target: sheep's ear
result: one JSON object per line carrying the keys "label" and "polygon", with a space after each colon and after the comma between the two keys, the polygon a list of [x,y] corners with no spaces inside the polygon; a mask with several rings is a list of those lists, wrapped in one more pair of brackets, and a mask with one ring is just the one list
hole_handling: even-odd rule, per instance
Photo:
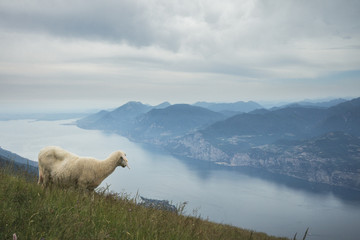
{"label": "sheep's ear", "polygon": [[127,162],[126,166],[129,170],[130,168],[128,164]]}

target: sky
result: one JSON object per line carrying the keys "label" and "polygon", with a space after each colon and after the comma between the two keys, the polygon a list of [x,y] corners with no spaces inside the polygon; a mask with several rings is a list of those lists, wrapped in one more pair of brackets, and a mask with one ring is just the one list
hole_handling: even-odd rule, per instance
{"label": "sky", "polygon": [[247,101],[291,101],[342,97],[351,98],[360,96],[360,1],[326,0],[297,1],[292,0],[135,0],[0,0],[0,106],[4,109],[28,109],[96,108],[120,106],[131,99],[150,104],[158,104],[164,101],[175,103],[193,103],[199,101],[224,102]]}

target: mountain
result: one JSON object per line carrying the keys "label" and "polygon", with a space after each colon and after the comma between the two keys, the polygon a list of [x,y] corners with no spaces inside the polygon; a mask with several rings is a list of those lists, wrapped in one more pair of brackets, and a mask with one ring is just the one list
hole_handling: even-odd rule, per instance
{"label": "mountain", "polygon": [[99,128],[101,129],[106,127],[101,126],[101,124],[99,122],[102,118],[109,114],[109,111],[103,110],[93,114],[92,114],[81,119],[76,121],[77,126],[82,128],[89,129],[95,129]]}
{"label": "mountain", "polygon": [[[129,102],[112,111],[102,111],[77,121],[77,125],[83,128],[113,131],[131,137],[135,140],[148,139],[168,139],[191,133],[197,130],[205,140],[217,148],[228,153],[234,153],[252,147],[272,143],[279,140],[299,140],[317,136],[332,131],[340,131],[360,137],[360,97],[328,108],[294,106],[273,110],[257,109],[248,113],[243,113],[227,118],[222,114],[205,108],[183,104],[170,105],[166,102],[156,107],[145,105],[139,102]],[[209,107],[212,103],[198,103]]]}
{"label": "mountain", "polygon": [[154,106],[155,109],[162,109],[170,106],[172,105],[168,102],[164,102],[158,105]]}
{"label": "mountain", "polygon": [[255,145],[259,145],[273,142],[282,139],[300,139],[315,135],[314,127],[328,115],[325,109],[297,107],[290,107],[273,111],[263,111],[260,113],[245,113],[237,115],[222,121],[220,121],[200,131],[206,140],[217,146],[223,150],[232,152],[248,148]]}
{"label": "mountain", "polygon": [[198,102],[192,105],[201,107],[206,108],[213,111],[218,112],[224,113],[229,115],[235,115],[236,113],[249,112],[254,110],[263,108],[262,106],[255,102],[251,101],[246,102],[240,101],[232,103],[223,103],[203,102]]}
{"label": "mountain", "polygon": [[154,107],[137,102],[129,102],[112,111],[102,111],[84,118],[77,121],[77,126],[86,129],[96,129],[110,131],[118,133],[140,142],[154,142],[180,136],[207,126],[215,122],[225,118],[223,114],[211,111],[205,108],[193,106],[185,104],[179,104],[171,105],[166,102]]}
{"label": "mountain", "polygon": [[167,139],[180,136],[207,126],[217,121],[224,119],[224,117],[221,113],[214,112],[204,108],[183,104],[175,104],[163,109],[154,109],[136,118],[134,125],[134,127],[131,132],[131,137],[135,139],[148,140],[154,140]]}
{"label": "mountain", "polygon": [[329,115],[325,120],[320,123],[319,128],[322,132],[333,131],[340,131],[358,136],[360,136],[360,97],[355,99],[339,104],[328,109]]}
{"label": "mountain", "polygon": [[152,106],[147,105],[140,103],[142,102],[137,102],[131,101],[119,107],[112,111],[106,111],[104,110],[97,113],[81,119],[76,122],[79,127],[87,129],[95,129],[113,131],[121,133],[127,132],[133,125],[135,118],[142,114],[147,112],[152,109]]}
{"label": "mountain", "polygon": [[360,97],[337,105],[327,109],[321,108],[299,107],[290,107],[279,109],[272,111],[264,111],[258,110],[248,113],[239,114],[232,117],[216,123],[200,131],[207,139],[220,139],[223,143],[232,138],[232,145],[237,138],[238,142],[263,143],[270,143],[282,139],[290,139],[294,140],[312,137],[332,131],[342,131],[356,136],[360,136]]}
{"label": "mountain", "polygon": [[335,106],[348,100],[341,98],[336,98],[338,99],[333,99],[326,101],[314,101],[308,100],[292,103],[283,105],[283,106],[273,108],[273,110],[281,108],[292,107],[306,107],[317,108],[315,107],[322,108],[327,108]]}
{"label": "mountain", "polygon": [[215,123],[207,127],[179,138],[170,140],[166,146],[169,151],[178,156],[199,160],[209,161],[228,166],[243,166],[259,168],[278,173],[307,180],[341,186],[346,186],[360,190],[360,166],[359,162],[360,156],[360,97],[329,108],[307,107],[293,106],[272,111],[266,110],[258,110],[248,113],[243,113]]}

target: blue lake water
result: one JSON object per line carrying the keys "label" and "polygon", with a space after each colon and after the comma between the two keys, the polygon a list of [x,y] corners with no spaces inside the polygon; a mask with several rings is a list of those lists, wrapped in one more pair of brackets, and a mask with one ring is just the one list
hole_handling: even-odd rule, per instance
{"label": "blue lake water", "polygon": [[49,145],[57,145],[79,155],[88,156],[104,159],[112,152],[119,149],[124,150],[127,154],[131,170],[119,168],[102,183],[102,187],[109,186],[110,190],[118,192],[125,192],[134,196],[138,194],[148,198],[171,200],[175,205],[187,201],[186,214],[195,214],[212,221],[229,224],[278,236],[293,237],[296,231],[300,239],[308,226],[310,230],[307,239],[357,239],[360,235],[360,196],[354,192],[311,184],[284,177],[278,177],[255,170],[238,169],[234,170],[216,167],[208,163],[179,159],[161,150],[131,142],[127,139],[121,136],[93,130],[84,130],[68,124],[72,120],[56,121],[13,120],[9,121],[0,121],[0,146],[32,160],[37,161],[37,154],[42,147]]}

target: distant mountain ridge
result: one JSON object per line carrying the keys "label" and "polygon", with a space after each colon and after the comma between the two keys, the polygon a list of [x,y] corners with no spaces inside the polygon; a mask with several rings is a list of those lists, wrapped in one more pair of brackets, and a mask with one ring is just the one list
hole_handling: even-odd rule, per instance
{"label": "distant mountain ridge", "polygon": [[298,102],[287,104],[278,107],[274,107],[273,110],[281,108],[292,107],[308,107],[317,108],[315,107],[322,108],[327,108],[338,105],[339,104],[348,101],[348,100],[341,98],[336,98],[338,99],[333,99],[326,101],[316,101],[306,100]]}
{"label": "distant mountain ridge", "polygon": [[217,139],[223,141],[226,139],[236,136],[246,136],[247,140],[252,140],[257,143],[263,144],[285,138],[286,139],[291,139],[301,137],[311,136],[313,132],[313,126],[326,115],[326,110],[322,109],[303,108],[299,107],[294,108],[290,107],[274,111],[270,111],[262,114],[245,113],[236,115],[223,121],[220,121],[200,131],[206,138],[213,139]]}
{"label": "distant mountain ridge", "polygon": [[342,131],[356,136],[360,136],[360,97],[329,108],[313,108],[296,106],[279,109],[271,111],[265,111],[258,114],[253,112],[236,115],[232,117],[216,123],[200,131],[204,135],[210,138],[227,138],[235,136],[246,136],[266,138],[266,141],[274,141],[282,139],[301,139],[315,136],[332,131]]}
{"label": "distant mountain ridge", "polygon": [[358,136],[360,136],[360,97],[352,100],[339,104],[330,108],[329,109],[330,115],[321,123],[320,127],[322,132],[333,131],[340,131]]}
{"label": "distant mountain ridge", "polygon": [[[196,103],[205,107],[183,104],[170,105],[165,103],[161,109],[137,102],[130,102],[110,112],[103,111],[79,120],[77,126],[89,129],[99,129],[118,133],[138,142],[144,142],[161,146],[175,155],[196,160],[210,161],[215,163],[232,167],[239,166],[245,166],[265,169],[272,172],[312,181],[347,187],[360,190],[360,167],[358,163],[360,156],[360,97],[349,101],[338,100],[326,103],[329,107],[290,105],[286,107],[269,110],[255,107],[252,111],[240,113],[230,116],[222,111],[224,106],[208,103]],[[209,109],[215,106],[219,108],[214,111]],[[326,144],[333,146],[327,149]]]}
{"label": "distant mountain ridge", "polygon": [[145,105],[140,102],[131,101],[111,111],[106,111],[104,110],[81,119],[76,122],[79,127],[87,129],[97,129],[102,130],[117,131],[118,133],[122,133],[126,131],[133,126],[133,120],[138,116],[151,110],[153,108],[149,105]]}
{"label": "distant mountain ridge", "polygon": [[203,108],[186,104],[180,104],[170,105],[166,103],[153,107],[137,102],[129,102],[112,111],[102,111],[77,121],[77,125],[82,128],[89,129],[96,129],[112,131],[122,134],[134,140],[140,139],[144,142],[150,142],[154,143],[161,139],[166,140],[172,137],[178,137],[206,126],[207,126],[226,117],[222,114]]}
{"label": "distant mountain ridge", "polygon": [[136,118],[135,123],[136,126],[130,134],[136,138],[149,139],[149,140],[161,138],[162,139],[168,139],[171,137],[178,137],[200,128],[205,127],[217,121],[224,119],[225,117],[221,114],[207,109],[186,104],[175,104],[177,105],[172,105],[163,109],[153,109],[147,113]]}
{"label": "distant mountain ridge", "polygon": [[228,111],[237,112],[239,113],[246,112],[246,113],[254,110],[263,108],[261,105],[255,102],[251,101],[246,102],[240,101],[232,103],[224,103],[204,102],[198,102],[192,105],[209,109],[216,112],[221,112]]}
{"label": "distant mountain ridge", "polygon": [[[262,108],[262,106],[254,102],[244,102],[240,101],[235,103],[217,103],[199,102],[192,105],[186,104],[178,104],[172,105],[168,102],[164,102],[158,105],[154,106],[147,105],[140,102],[131,101],[111,111],[103,110],[78,120],[76,123],[79,127],[87,129],[96,129],[114,131],[124,134],[130,134],[132,128],[138,128],[134,132],[139,132],[140,128],[144,130],[146,118],[150,121],[151,118],[156,118],[156,115],[162,114],[164,119],[157,118],[163,122],[163,124],[171,126],[173,124],[178,125],[176,121],[182,124],[189,123],[190,121],[189,116],[194,114],[195,119],[190,122],[197,123],[192,126],[188,126],[188,130],[192,130],[209,125],[209,124],[226,118],[226,116],[230,116],[240,112],[247,112]],[[154,111],[158,109],[167,109],[163,111]],[[149,116],[140,116],[145,114],[149,112]],[[140,125],[136,127],[134,124]]]}

